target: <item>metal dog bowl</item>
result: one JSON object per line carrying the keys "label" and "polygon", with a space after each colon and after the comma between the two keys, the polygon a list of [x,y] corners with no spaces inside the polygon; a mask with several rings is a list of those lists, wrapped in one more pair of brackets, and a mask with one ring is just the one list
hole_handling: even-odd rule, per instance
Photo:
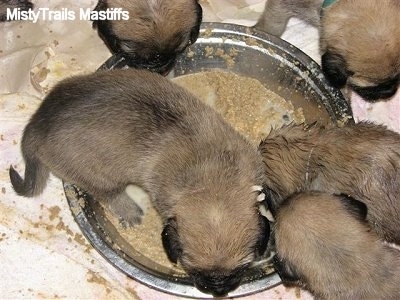
{"label": "metal dog bowl", "polygon": [[[235,73],[257,79],[269,89],[286,99],[290,99],[295,109],[302,107],[305,119],[307,123],[318,121],[324,124],[336,124],[341,125],[352,120],[351,111],[349,105],[338,90],[329,86],[317,64],[297,48],[278,38],[250,28],[237,25],[217,23],[204,23],[201,28],[201,33],[196,43],[187,49],[183,55],[179,58],[174,69],[169,76],[174,77],[218,68],[228,70]],[[134,246],[127,243],[105,216],[103,211],[95,201],[87,201],[91,197],[70,184],[64,182],[64,187],[70,207],[76,221],[84,234],[93,246],[99,252],[112,264],[130,277],[155,289],[168,293],[181,296],[204,298],[211,298],[209,294],[204,294],[195,288],[189,278],[159,265],[135,250]],[[272,287],[282,282],[276,272],[269,271],[261,264],[249,270],[238,288],[230,293],[228,297],[236,297],[252,294]],[[124,68],[123,58],[113,56],[100,69]],[[220,49],[225,53],[235,53],[228,59],[223,55],[210,55],[210,48]]]}

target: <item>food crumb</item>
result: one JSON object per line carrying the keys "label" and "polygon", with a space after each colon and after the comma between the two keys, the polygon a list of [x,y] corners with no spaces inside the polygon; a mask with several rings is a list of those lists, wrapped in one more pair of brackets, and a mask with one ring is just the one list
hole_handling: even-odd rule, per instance
{"label": "food crumb", "polygon": [[108,209],[104,209],[106,217],[114,226],[125,240],[135,248],[138,252],[162,266],[169,268],[175,271],[175,273],[179,273],[184,274],[182,269],[170,262],[163,248],[161,239],[162,225],[161,218],[157,212],[153,207],[150,206],[143,218],[142,223],[131,228],[124,228],[120,223],[117,217],[114,216]]}
{"label": "food crumb", "polygon": [[60,207],[56,206],[53,206],[48,209],[50,213],[49,217],[50,221],[52,221],[57,217],[58,217],[61,210]]}
{"label": "food crumb", "polygon": [[297,299],[300,299],[301,297],[301,291],[299,287],[296,287],[295,290],[295,295]]}

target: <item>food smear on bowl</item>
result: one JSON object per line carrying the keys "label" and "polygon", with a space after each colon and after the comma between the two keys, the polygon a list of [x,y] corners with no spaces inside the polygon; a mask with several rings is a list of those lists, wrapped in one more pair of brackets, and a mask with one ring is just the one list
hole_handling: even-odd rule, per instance
{"label": "food smear on bowl", "polygon": [[[107,209],[104,209],[106,218],[111,222],[118,231],[122,238],[131,245],[137,251],[147,258],[155,263],[155,270],[157,264],[163,267],[169,268],[174,274],[185,274],[183,270],[177,265],[170,262],[163,248],[161,238],[161,233],[163,229],[161,218],[153,206],[149,206],[146,211],[141,224],[134,227],[129,227],[127,228],[121,225],[118,218]],[[132,193],[129,195],[135,200],[139,196]]]}
{"label": "food smear on bowl", "polygon": [[293,122],[299,124],[305,121],[302,108],[296,109],[290,101],[283,98],[274,92],[266,88],[261,82],[256,79],[217,69],[215,70],[196,73],[173,78],[174,82],[190,91],[204,102],[217,110],[227,122],[231,124],[234,128],[254,143],[258,145],[262,138],[266,137],[272,128],[276,128]]}
{"label": "food smear on bowl", "polygon": [[[258,80],[217,69],[212,71],[200,72],[171,79],[177,84],[189,90],[207,104],[215,108],[227,122],[251,141],[257,145],[269,132],[273,128],[294,122],[301,123],[305,121],[302,109],[295,110],[291,102],[284,99],[280,96],[263,86]],[[163,229],[161,218],[155,209],[150,204],[146,210],[142,223],[132,228],[125,228],[119,222],[118,218],[105,209],[106,218],[113,224],[123,239],[131,245],[137,251],[157,264],[170,269],[173,274],[184,274],[183,270],[169,261],[162,245],[161,234]],[[131,193],[130,196],[134,199],[138,199],[142,195]]]}

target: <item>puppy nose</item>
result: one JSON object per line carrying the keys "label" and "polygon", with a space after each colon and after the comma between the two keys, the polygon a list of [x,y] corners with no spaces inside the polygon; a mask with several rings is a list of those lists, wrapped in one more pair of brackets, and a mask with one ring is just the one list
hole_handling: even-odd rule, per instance
{"label": "puppy nose", "polygon": [[390,98],[396,94],[400,81],[400,77],[399,75],[391,79],[376,86],[363,87],[355,86],[357,85],[352,85],[353,90],[363,98],[368,101],[373,103],[380,100]]}
{"label": "puppy nose", "polygon": [[214,288],[211,292],[211,294],[215,297],[222,297],[227,295],[227,294],[233,289],[224,287],[220,287],[218,288]]}
{"label": "puppy nose", "polygon": [[234,288],[230,286],[217,286],[219,287],[213,286],[208,286],[201,284],[202,285],[196,284],[195,285],[198,289],[204,293],[210,294],[214,296],[212,297],[221,297],[226,296],[229,292],[233,290]]}
{"label": "puppy nose", "polygon": [[201,291],[208,294],[212,294],[214,298],[215,297],[222,297],[227,296],[228,293],[234,290],[240,285],[240,281],[236,281],[238,282],[228,282],[222,283],[218,285],[213,284],[209,285],[205,285],[203,284],[199,285],[195,283],[195,286]]}
{"label": "puppy nose", "polygon": [[176,57],[174,57],[169,60],[163,61],[161,61],[154,65],[149,67],[150,70],[154,72],[156,72],[164,76],[167,76],[174,66],[176,61],[175,58]]}

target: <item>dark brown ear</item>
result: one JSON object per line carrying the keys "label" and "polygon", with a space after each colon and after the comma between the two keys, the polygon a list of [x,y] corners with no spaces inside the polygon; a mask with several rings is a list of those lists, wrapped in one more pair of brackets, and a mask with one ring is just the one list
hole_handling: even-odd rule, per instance
{"label": "dark brown ear", "polygon": [[273,259],[274,266],[279,275],[284,283],[289,284],[302,285],[304,284],[302,280],[301,281],[301,276],[296,272],[289,262],[282,258],[277,254],[276,254]]}
{"label": "dark brown ear", "polygon": [[[99,0],[97,4],[93,10],[96,11],[106,11],[108,7],[106,1],[104,0]],[[95,29],[97,29],[98,23],[97,19],[96,21],[95,19],[92,24],[92,27]]]}
{"label": "dark brown ear", "polygon": [[380,100],[390,98],[396,94],[400,81],[400,75],[395,76],[395,77],[387,79],[379,84],[374,86],[361,87],[351,84],[351,88],[365,100],[369,102],[373,103]]}
{"label": "dark brown ear", "polygon": [[195,26],[192,29],[190,33],[190,44],[194,44],[199,36],[200,26],[202,22],[203,13],[202,6],[200,5],[198,0],[196,0],[196,18],[197,18]]}
{"label": "dark brown ear", "polygon": [[265,195],[265,199],[263,202],[264,205],[266,205],[266,209],[270,211],[274,218],[275,217],[280,206],[284,200],[280,195],[273,190],[265,186],[264,186],[262,191]]}
{"label": "dark brown ear", "polygon": [[261,231],[257,241],[256,248],[257,254],[261,256],[263,255],[266,250],[268,243],[270,235],[270,225],[269,220],[265,217],[260,215],[259,219]]}
{"label": "dark brown ear", "polygon": [[367,215],[368,211],[367,207],[364,203],[357,200],[347,195],[341,194],[340,196],[340,200],[342,204],[348,212],[356,218],[362,221],[366,220]]}
{"label": "dark brown ear", "polygon": [[[93,20],[92,27],[92,28],[97,30],[99,36],[103,41],[105,44],[113,54],[116,53],[120,52],[120,42],[119,38],[115,35],[113,30],[112,21],[107,19],[108,20]],[[105,0],[99,0],[95,8],[93,9],[96,11],[107,11],[108,7],[107,1]]]}
{"label": "dark brown ear", "polygon": [[177,229],[177,223],[175,218],[169,218],[162,232],[162,243],[165,251],[169,260],[174,263],[176,264],[182,253],[182,250]]}
{"label": "dark brown ear", "polygon": [[353,74],[353,73],[347,70],[347,65],[345,60],[343,56],[339,54],[334,53],[329,50],[327,50],[322,56],[321,60],[321,64],[322,70],[327,80],[334,86],[338,88],[344,87],[347,81],[347,78]]}

